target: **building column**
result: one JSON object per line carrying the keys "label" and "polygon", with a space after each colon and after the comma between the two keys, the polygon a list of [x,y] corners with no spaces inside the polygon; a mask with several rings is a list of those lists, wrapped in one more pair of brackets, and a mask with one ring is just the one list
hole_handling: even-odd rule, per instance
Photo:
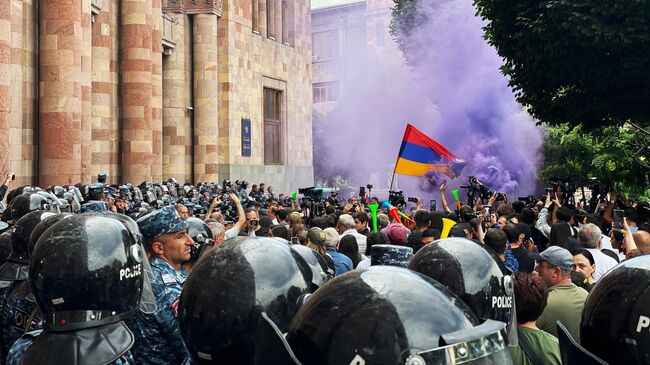
{"label": "building column", "polygon": [[161,0],[152,0],[152,52],[151,56],[152,70],[152,141],[153,145],[152,176],[152,181],[163,181],[162,171],[163,159],[162,145],[163,141],[162,109],[163,87],[162,30],[161,26],[162,18]]}
{"label": "building column", "polygon": [[82,0],[81,25],[81,33],[82,43],[81,50],[81,72],[80,76],[81,100],[81,182],[88,183],[96,181],[91,175],[92,171],[92,70],[92,36],[91,0]]}
{"label": "building column", "polygon": [[152,30],[151,22],[152,10],[151,0],[122,0],[121,12],[122,36],[121,40],[122,54],[122,181],[138,185],[143,181],[151,181],[153,177],[152,165],[155,158],[153,149],[152,116]]}
{"label": "building column", "polygon": [[39,175],[38,183],[41,186],[73,184],[81,181],[82,132],[81,87],[79,76],[82,72],[81,58],[82,38],[82,0],[70,0],[64,3],[56,0],[42,0],[40,4],[39,79]]}
{"label": "building column", "polygon": [[192,137],[191,120],[192,112],[187,110],[188,106],[192,105],[192,36],[191,16],[181,14],[174,14],[175,20],[173,24],[176,44],[174,50],[163,58],[163,171],[163,175],[165,179],[173,177],[180,182],[191,182],[193,178],[192,173]]}
{"label": "building column", "polygon": [[0,140],[0,165],[1,171],[8,171],[10,167],[9,159],[10,121],[9,122],[11,101],[10,88],[11,70],[12,66],[11,53],[11,13],[12,1],[8,0],[0,0],[0,136],[4,136]]}
{"label": "building column", "polygon": [[215,182],[219,179],[217,175],[218,157],[218,74],[217,16],[212,14],[198,14],[194,16],[193,39],[194,62],[193,66],[194,74],[193,80],[194,84],[194,139],[194,182]]}

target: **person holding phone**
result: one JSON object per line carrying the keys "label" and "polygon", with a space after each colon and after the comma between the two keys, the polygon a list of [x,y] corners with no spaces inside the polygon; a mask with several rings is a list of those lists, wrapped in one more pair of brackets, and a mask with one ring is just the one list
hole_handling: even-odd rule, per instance
{"label": "person holding phone", "polygon": [[4,173],[4,179],[3,183],[0,187],[0,201],[3,201],[9,186],[11,182],[15,180],[15,173]]}

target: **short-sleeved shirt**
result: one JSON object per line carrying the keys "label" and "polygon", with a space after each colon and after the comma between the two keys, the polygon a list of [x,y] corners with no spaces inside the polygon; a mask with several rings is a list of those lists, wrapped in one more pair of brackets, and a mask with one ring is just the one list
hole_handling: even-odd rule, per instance
{"label": "short-sleeved shirt", "polygon": [[536,324],[538,328],[547,332],[557,337],[557,329],[556,322],[560,320],[575,340],[579,343],[580,337],[580,324],[582,311],[588,292],[574,284],[555,285],[549,289],[549,295],[547,304],[541,316],[537,319]]}
{"label": "short-sleeved shirt", "polygon": [[189,355],[182,340],[178,323],[176,311],[183,284],[189,273],[183,269],[177,271],[167,262],[157,257],[152,257],[151,262],[152,271],[149,279],[157,302],[157,311],[151,315],[139,311],[133,320],[128,321],[128,325],[135,337],[135,343],[131,350],[138,364],[152,365],[173,364],[179,364]]}
{"label": "short-sleeved shirt", "polygon": [[534,365],[530,358],[525,353],[521,345],[521,341],[527,341],[531,350],[535,352],[536,358],[541,360],[544,365],[562,365],[558,339],[554,336],[542,330],[523,327],[518,327],[519,346],[509,347],[510,352],[514,365]]}

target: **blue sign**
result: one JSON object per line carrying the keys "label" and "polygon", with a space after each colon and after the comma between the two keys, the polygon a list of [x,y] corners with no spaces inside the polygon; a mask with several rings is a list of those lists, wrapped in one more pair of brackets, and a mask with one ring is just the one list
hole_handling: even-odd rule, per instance
{"label": "blue sign", "polygon": [[251,156],[251,123],[250,119],[242,118],[242,129],[241,133],[242,139],[241,143],[242,145],[242,156]]}

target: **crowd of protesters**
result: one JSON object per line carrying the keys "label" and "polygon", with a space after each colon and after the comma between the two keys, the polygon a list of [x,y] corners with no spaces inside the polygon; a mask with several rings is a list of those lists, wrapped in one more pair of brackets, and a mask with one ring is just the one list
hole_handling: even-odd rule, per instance
{"label": "crowd of protesters", "polygon": [[[5,236],[12,238],[2,241],[3,262],[16,252],[15,231],[21,218],[29,212],[45,210],[63,214],[83,213],[93,216],[104,214],[123,215],[135,220],[144,239],[144,248],[153,268],[162,267],[162,279],[150,278],[154,294],[159,302],[162,297],[171,308],[167,316],[139,313],[135,319],[126,322],[135,336],[135,344],[128,354],[122,353],[110,363],[123,364],[168,364],[193,361],[181,339],[176,318],[176,308],[183,284],[197,262],[212,250],[219,250],[230,242],[255,237],[271,237],[295,245],[307,246],[322,257],[332,275],[339,276],[373,266],[373,246],[389,245],[409,248],[414,255],[427,246],[454,237],[467,239],[489,251],[502,274],[513,276],[519,344],[510,350],[510,356],[515,364],[561,364],[556,322],[561,322],[573,339],[580,343],[581,315],[589,293],[608,272],[624,261],[650,252],[650,207],[648,203],[632,201],[612,189],[607,200],[588,212],[581,204],[565,205],[560,197],[561,190],[549,191],[544,198],[534,201],[510,201],[504,193],[495,193],[487,199],[477,198],[472,206],[459,204],[454,210],[448,205],[445,183],[440,186],[441,209],[426,209],[418,197],[411,203],[381,202],[377,197],[355,196],[339,201],[337,197],[318,195],[276,194],[271,187],[261,183],[250,186],[244,181],[197,184],[179,184],[173,179],[160,183],[109,185],[101,174],[97,183],[71,186],[52,186],[45,189],[27,186],[11,187],[11,177],[7,174],[0,190],[0,201],[6,193],[7,203],[3,216]],[[7,327],[15,327],[8,307],[16,286],[3,290],[3,358],[12,364],[22,335],[44,327],[50,319],[31,315],[30,323],[12,336],[6,335]],[[199,238],[177,219],[208,227]],[[20,207],[21,196],[39,196],[38,204],[26,208]],[[615,211],[624,211],[623,224],[615,225]],[[0,276],[0,281],[19,280]],[[169,345],[161,346],[166,335]],[[379,206],[373,215],[372,203]],[[33,292],[37,284],[30,284]]]}

